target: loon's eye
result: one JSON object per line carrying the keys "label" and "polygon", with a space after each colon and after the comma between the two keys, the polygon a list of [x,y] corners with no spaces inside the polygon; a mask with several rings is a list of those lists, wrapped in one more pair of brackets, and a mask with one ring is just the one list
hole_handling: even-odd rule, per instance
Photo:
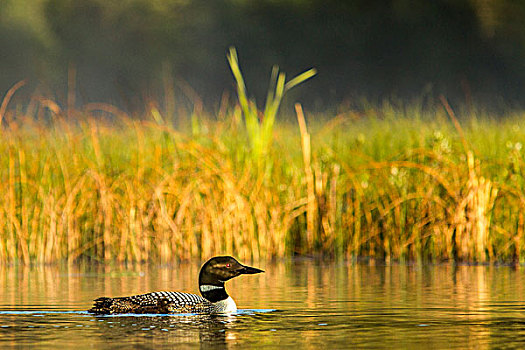
{"label": "loon's eye", "polygon": [[230,266],[230,263],[227,263],[226,266],[228,268],[230,268],[231,264]]}

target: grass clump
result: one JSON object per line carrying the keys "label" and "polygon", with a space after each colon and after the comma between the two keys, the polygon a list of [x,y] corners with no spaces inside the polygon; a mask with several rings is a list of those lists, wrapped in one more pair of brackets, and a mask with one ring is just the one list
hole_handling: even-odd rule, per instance
{"label": "grass clump", "polygon": [[470,148],[466,151],[455,129],[433,116],[424,116],[418,121],[402,115],[396,120],[371,119],[364,115],[357,121],[343,115],[325,124],[310,123],[308,131],[300,109],[301,129],[283,122],[273,132],[274,141],[267,155],[273,165],[269,170],[253,166],[244,130],[232,121],[236,112],[233,108],[231,117],[223,121],[201,120],[206,129],[216,132],[198,136],[152,120],[139,120],[123,117],[107,122],[83,112],[76,122],[59,116],[46,124],[19,115],[5,123],[0,140],[0,190],[4,195],[0,203],[0,261],[47,262],[86,256],[102,260],[167,261],[176,258],[206,257],[215,254],[232,253],[245,259],[317,253],[352,257],[367,256],[391,259],[449,259],[477,261],[522,259],[525,248],[523,242],[523,158],[521,146],[525,141],[525,135],[513,119],[496,123],[488,120],[465,123],[464,132]]}

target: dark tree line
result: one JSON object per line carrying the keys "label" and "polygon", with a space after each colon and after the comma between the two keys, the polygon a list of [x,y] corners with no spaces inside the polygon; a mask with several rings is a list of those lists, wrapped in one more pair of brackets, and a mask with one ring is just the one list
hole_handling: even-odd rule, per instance
{"label": "dark tree line", "polygon": [[[224,57],[229,46],[236,46],[250,90],[260,99],[264,96],[272,64],[278,64],[286,73],[295,74],[314,66],[320,71],[316,78],[295,91],[293,97],[313,106],[330,106],[364,97],[377,101],[389,97],[410,98],[442,94],[458,102],[472,102],[491,105],[500,101],[523,104],[525,100],[525,3],[520,1],[472,0],[387,0],[356,0],[352,1],[312,0],[251,1],[247,0],[136,0],[118,1],[96,0],[28,0],[24,9],[17,0],[3,0],[0,4],[0,89],[5,91],[18,80],[28,78],[33,88],[39,86],[41,91],[63,95],[66,87],[68,67],[75,67],[80,97],[83,101],[100,100],[119,104],[126,108],[134,108],[133,103],[160,96],[167,75],[173,76],[175,85],[188,84],[207,102],[217,102],[225,90],[231,90],[233,82]],[[19,15],[31,7],[30,16]]]}

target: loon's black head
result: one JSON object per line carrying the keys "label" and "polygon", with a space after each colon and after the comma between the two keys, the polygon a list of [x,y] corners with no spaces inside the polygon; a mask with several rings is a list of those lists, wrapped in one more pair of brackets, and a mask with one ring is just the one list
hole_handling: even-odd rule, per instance
{"label": "loon's black head", "polygon": [[224,282],[229,280],[242,274],[254,274],[264,272],[264,271],[256,268],[247,266],[240,264],[237,260],[230,256],[220,256],[209,259],[201,268],[199,276],[199,289],[204,298],[214,302],[228,298],[228,295],[224,288]]}

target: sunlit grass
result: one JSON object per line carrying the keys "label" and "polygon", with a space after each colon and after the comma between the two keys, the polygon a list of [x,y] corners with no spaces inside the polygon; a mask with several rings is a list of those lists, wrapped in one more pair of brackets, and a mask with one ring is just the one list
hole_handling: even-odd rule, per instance
{"label": "sunlit grass", "polygon": [[[108,261],[166,261],[231,253],[243,259],[261,259],[301,254],[416,260],[522,261],[525,251],[523,236],[525,206],[522,146],[525,142],[525,134],[517,117],[496,121],[483,117],[466,119],[462,125],[468,150],[443,110],[437,110],[414,116],[401,114],[396,119],[351,112],[332,118],[307,115],[302,131],[296,124],[276,122],[271,146],[266,156],[272,166],[264,169],[253,166],[247,134],[237,108],[232,108],[223,120],[200,116],[200,134],[174,128],[169,121],[161,125],[151,116],[138,120],[127,117],[97,118],[86,111],[75,111],[75,121],[58,115],[45,122],[13,112],[6,114],[0,142],[0,192],[0,262],[48,262],[85,257]],[[304,153],[308,142],[309,154]]]}

